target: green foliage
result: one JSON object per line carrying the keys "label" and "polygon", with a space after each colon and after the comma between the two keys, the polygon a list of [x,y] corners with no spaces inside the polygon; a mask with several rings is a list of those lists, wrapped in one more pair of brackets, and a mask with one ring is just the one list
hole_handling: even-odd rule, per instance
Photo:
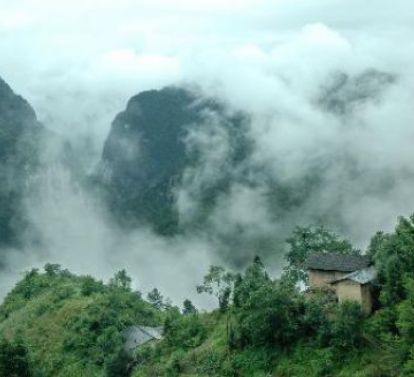
{"label": "green foliage", "polygon": [[[259,257],[242,273],[234,275],[217,266],[211,266],[198,291],[216,296],[219,302],[219,309],[211,313],[199,313],[189,299],[184,301],[182,313],[178,307],[166,304],[158,290],[152,291],[148,298],[151,303],[144,301],[139,293],[131,292],[131,279],[124,270],[117,273],[107,286],[87,275],[78,277],[57,265],[49,264],[45,266],[45,274],[35,270],[28,272],[9,294],[0,308],[0,330],[4,335],[4,345],[0,345],[0,363],[12,361],[17,366],[46,377],[76,377],[83,374],[94,377],[204,376],[242,377],[289,376],[388,377],[411,376],[414,372],[414,274],[412,256],[414,248],[414,226],[412,220],[401,219],[394,233],[375,235],[368,251],[374,258],[380,273],[377,284],[381,299],[378,310],[368,318],[359,305],[351,301],[338,304],[334,297],[325,292],[302,293],[292,281],[292,275],[285,273],[279,281],[271,278]],[[126,354],[124,347],[124,332],[130,325],[139,324],[155,326],[164,321],[164,340],[137,348],[133,354]],[[346,242],[342,252],[355,252]],[[33,365],[39,366],[34,372]]]}
{"label": "green foliage", "polygon": [[233,291],[233,287],[235,276],[231,273],[226,271],[223,267],[217,266],[210,266],[208,273],[205,276],[202,285],[197,286],[197,293],[205,293],[216,296],[218,300],[220,310],[224,312],[228,307],[230,302],[230,298]]}
{"label": "green foliage", "polygon": [[386,233],[377,233],[373,238],[369,250],[375,260],[378,271],[378,283],[381,290],[380,299],[382,304],[386,306],[392,306],[399,303],[406,298],[406,291],[404,286],[405,280],[414,278],[414,218],[412,215],[409,219],[400,217],[394,233],[384,234]]}
{"label": "green foliage", "polygon": [[301,333],[304,338],[314,339],[319,346],[325,346],[328,342],[331,322],[328,314],[332,309],[334,305],[330,297],[323,292],[317,292],[308,299],[303,301],[304,308],[300,320]]}
{"label": "green foliage", "polygon": [[[160,323],[162,316],[136,293],[131,291],[126,273],[117,274],[109,286],[88,276],[76,276],[56,265],[47,264],[44,273],[34,270],[27,273],[22,281],[18,282],[14,288],[8,295],[0,309],[0,330],[7,335],[8,342],[13,345],[23,338],[28,351],[27,360],[33,361],[38,368],[36,376],[53,377],[76,377],[83,374],[93,377],[115,377],[126,376],[131,362],[131,356],[124,351],[124,332],[131,325],[140,324],[153,326]],[[21,330],[18,335],[14,330],[17,326]]]}
{"label": "green foliage", "polygon": [[101,281],[97,281],[92,277],[88,275],[87,276],[81,277],[81,294],[84,296],[90,296],[95,294],[102,293],[104,292],[105,288],[102,282]]}
{"label": "green foliage", "polygon": [[189,299],[185,299],[183,303],[183,308],[182,313],[185,315],[194,315],[198,313],[198,311],[191,301]]}
{"label": "green foliage", "polygon": [[61,266],[58,264],[54,264],[48,263],[44,266],[44,270],[46,274],[50,277],[51,277],[58,275],[61,271]]}
{"label": "green foliage", "polygon": [[164,303],[164,299],[163,297],[157,288],[154,288],[152,291],[147,294],[147,301],[157,309],[161,310],[162,309],[165,307]]}
{"label": "green foliage", "polygon": [[112,290],[106,293],[98,295],[93,302],[85,307],[81,314],[68,324],[68,336],[64,338],[63,343],[65,352],[69,352],[74,354],[79,358],[87,358],[88,362],[104,368],[107,372],[107,376],[120,376],[126,373],[126,367],[131,360],[124,350],[124,332],[126,328],[140,322],[145,318],[146,322],[154,320],[152,313],[141,299],[133,292],[126,290],[125,284],[118,284],[115,291],[113,285],[111,285]]}
{"label": "green foliage", "polygon": [[131,288],[131,284],[132,280],[127,274],[126,270],[122,270],[118,271],[110,281],[109,285],[116,288],[120,288],[126,290],[130,290]]}
{"label": "green foliage", "polygon": [[25,276],[13,289],[6,297],[0,308],[0,318],[6,318],[13,312],[22,308],[32,300],[46,292],[53,292],[54,297],[53,301],[60,301],[62,297],[71,293],[65,288],[65,283],[69,283],[70,279],[65,271],[60,271],[53,274],[41,274],[37,269],[33,269],[26,273]]}
{"label": "green foliage", "polygon": [[263,286],[270,282],[268,275],[260,258],[259,257],[255,257],[252,265],[247,268],[245,272],[244,276],[239,274],[233,279],[235,280],[234,287],[234,296],[233,300],[235,307],[241,307],[249,300],[251,293],[257,291]]}
{"label": "green foliage", "polygon": [[172,348],[189,349],[197,347],[206,339],[207,333],[207,329],[205,325],[198,315],[195,314],[191,315],[181,315],[178,309],[172,309],[168,311],[164,326],[164,332],[165,342],[168,347]]}
{"label": "green foliage", "polygon": [[222,369],[223,364],[225,360],[226,355],[218,350],[213,350],[208,353],[206,357],[197,365],[197,370],[198,374],[202,375],[211,376],[219,376]]}
{"label": "green foliage", "polygon": [[351,301],[346,301],[339,306],[331,325],[330,344],[340,352],[344,352],[364,346],[363,328],[364,324],[365,315],[360,305]]}
{"label": "green foliage", "polygon": [[395,338],[396,340],[393,344],[398,346],[398,353],[399,357],[404,363],[404,375],[411,375],[414,371],[414,294],[414,279],[408,279],[405,284],[406,299],[397,305],[396,311],[397,315],[396,325],[397,327],[399,336]]}
{"label": "green foliage", "polygon": [[408,297],[397,306],[397,310],[398,318],[396,324],[403,341],[408,345],[414,345],[414,283],[414,279],[408,279],[405,285],[406,295]]}
{"label": "green foliage", "polygon": [[26,345],[23,343],[22,339],[18,337],[13,343],[4,338],[0,340],[0,376],[9,377],[30,377],[34,376],[34,372]]}
{"label": "green foliage", "polygon": [[29,186],[31,175],[36,172],[40,162],[39,155],[40,141],[45,131],[37,121],[35,113],[28,103],[20,96],[15,94],[7,84],[0,77],[0,248],[7,247],[19,246],[21,231],[27,229],[23,200],[25,191]]}
{"label": "green foliage", "polygon": [[243,303],[239,310],[238,319],[243,342],[257,346],[269,346],[282,347],[289,346],[298,340],[300,328],[299,330],[298,316],[302,308],[298,295],[278,282],[273,282],[269,280],[258,289],[250,293],[250,297]]}
{"label": "green foliage", "polygon": [[286,241],[289,246],[289,249],[286,255],[288,265],[285,270],[285,274],[294,284],[300,282],[307,283],[307,275],[304,264],[307,256],[309,252],[328,253],[357,254],[360,252],[353,248],[349,241],[342,239],[336,234],[328,230],[321,226],[316,227],[297,227],[293,230],[292,234]]}

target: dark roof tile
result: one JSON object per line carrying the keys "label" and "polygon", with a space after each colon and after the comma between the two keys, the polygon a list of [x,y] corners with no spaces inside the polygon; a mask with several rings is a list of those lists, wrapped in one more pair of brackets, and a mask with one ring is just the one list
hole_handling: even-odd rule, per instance
{"label": "dark roof tile", "polygon": [[335,271],[347,272],[351,272],[369,267],[372,263],[372,259],[368,256],[356,255],[350,255],[330,253],[312,253],[308,255],[305,264],[306,268],[312,270]]}

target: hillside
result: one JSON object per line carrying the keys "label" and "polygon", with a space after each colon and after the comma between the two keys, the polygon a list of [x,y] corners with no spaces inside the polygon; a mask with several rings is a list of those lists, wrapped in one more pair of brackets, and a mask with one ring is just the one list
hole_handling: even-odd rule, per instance
{"label": "hillside", "polygon": [[60,270],[59,265],[46,265],[44,273],[34,270],[27,272],[23,280],[19,282],[6,298],[0,309],[0,332],[10,341],[12,346],[21,341],[27,351],[26,361],[32,374],[36,376],[103,376],[116,376],[125,375],[128,358],[124,351],[123,333],[129,326],[137,324],[148,325],[158,325],[161,320],[161,315],[147,303],[143,301],[139,293],[130,291],[130,278],[121,270],[107,285],[88,276],[76,276],[65,270]]}
{"label": "hillside", "polygon": [[[296,284],[306,277],[298,273],[307,254],[315,249],[327,253],[356,254],[355,249],[345,240],[322,228],[298,228],[289,240],[288,266],[280,279],[272,280],[258,256],[243,273],[235,274],[220,267],[212,266],[197,289],[199,293],[213,294],[218,300],[218,309],[210,313],[200,312],[187,299],[181,309],[164,300],[156,289],[144,301],[138,292],[130,291],[131,280],[124,271],[119,271],[106,285],[88,276],[76,276],[56,265],[47,264],[44,272],[32,270],[11,291],[0,308],[0,370],[6,376],[76,377],[81,375],[113,377],[118,376],[140,377],[167,376],[175,377],[240,376],[307,377],[330,376],[392,377],[412,375],[413,356],[414,270],[414,217],[410,219],[401,218],[394,232],[388,234],[378,233],[373,237],[367,253],[373,260],[379,276],[373,284],[376,302],[373,314],[367,315],[358,304],[352,301],[337,302],[333,296],[322,290],[309,295],[299,291]],[[132,325],[163,326],[163,339],[155,343],[147,343],[137,347],[132,355],[125,351],[125,330]]]}
{"label": "hillside", "polygon": [[30,176],[36,169],[39,163],[40,140],[44,132],[42,125],[37,121],[35,113],[26,100],[14,93],[10,87],[0,78],[0,247],[17,245],[19,238],[19,233],[25,228],[25,221],[22,211],[22,199],[24,195],[24,189]]}

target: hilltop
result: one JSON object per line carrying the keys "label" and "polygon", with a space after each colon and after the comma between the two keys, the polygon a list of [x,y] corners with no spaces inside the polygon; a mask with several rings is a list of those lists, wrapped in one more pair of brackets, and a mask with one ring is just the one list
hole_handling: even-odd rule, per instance
{"label": "hilltop", "polygon": [[103,376],[117,376],[125,372],[128,357],[124,350],[124,332],[128,326],[137,324],[148,325],[160,325],[162,316],[153,307],[142,299],[139,292],[133,292],[130,287],[130,278],[121,270],[107,285],[88,276],[77,276],[66,270],[61,270],[58,265],[49,264],[45,266],[45,271],[32,270],[26,273],[24,278],[18,283],[5,299],[0,309],[0,331],[12,346],[21,341],[27,351],[27,362],[32,371],[30,375],[51,376]]}

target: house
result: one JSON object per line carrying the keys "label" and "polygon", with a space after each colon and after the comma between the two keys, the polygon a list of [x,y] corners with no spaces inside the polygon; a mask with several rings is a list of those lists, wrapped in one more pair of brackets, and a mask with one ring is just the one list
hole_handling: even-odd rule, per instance
{"label": "house", "polygon": [[365,269],[355,271],[331,282],[331,284],[335,289],[339,302],[347,301],[356,301],[360,303],[366,313],[371,313],[373,304],[371,287],[370,283],[376,278],[376,269],[372,266]]}
{"label": "house", "polygon": [[368,314],[372,309],[372,295],[371,282],[376,278],[376,271],[369,256],[339,254],[331,253],[313,253],[308,256],[305,263],[309,276],[309,283],[310,289],[321,289],[330,290],[335,293],[340,302],[351,300],[358,302]]}
{"label": "house", "polygon": [[158,327],[140,326],[131,326],[126,330],[125,335],[125,348],[127,352],[132,353],[136,348],[141,346],[144,344],[157,342],[163,339],[162,332],[162,328]]}

